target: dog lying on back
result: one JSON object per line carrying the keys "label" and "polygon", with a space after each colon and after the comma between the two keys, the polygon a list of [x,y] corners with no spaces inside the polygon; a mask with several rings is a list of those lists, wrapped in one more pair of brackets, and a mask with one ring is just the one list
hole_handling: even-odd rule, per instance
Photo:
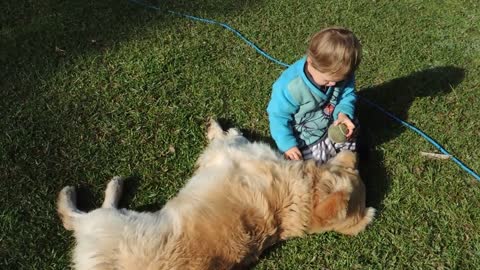
{"label": "dog lying on back", "polygon": [[105,199],[101,208],[85,213],[77,209],[74,188],[66,186],[60,193],[58,200],[58,212],[66,229],[75,231],[76,245],[73,252],[73,264],[75,269],[121,270],[200,269],[244,269],[257,260],[264,249],[282,240],[307,234],[334,230],[342,234],[355,235],[364,230],[374,217],[375,209],[365,207],[365,189],[356,169],[356,156],[351,152],[341,152],[326,164],[319,167],[312,162],[288,161],[266,144],[250,142],[234,128],[224,132],[217,122],[212,120],[207,133],[209,144],[197,162],[197,170],[182,190],[160,210],[154,213],[117,209],[122,187],[122,178],[116,177],[110,181],[105,192]]}

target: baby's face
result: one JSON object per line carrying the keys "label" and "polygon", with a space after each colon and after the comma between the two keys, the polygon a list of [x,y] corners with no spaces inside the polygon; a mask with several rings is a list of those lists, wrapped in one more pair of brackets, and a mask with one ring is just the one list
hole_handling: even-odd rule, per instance
{"label": "baby's face", "polygon": [[320,72],[319,70],[315,69],[311,63],[311,62],[307,57],[307,71],[316,84],[320,86],[325,86],[329,87],[331,86],[335,86],[337,82],[341,81],[345,78],[341,77],[341,78],[336,75],[334,75],[327,73]]}

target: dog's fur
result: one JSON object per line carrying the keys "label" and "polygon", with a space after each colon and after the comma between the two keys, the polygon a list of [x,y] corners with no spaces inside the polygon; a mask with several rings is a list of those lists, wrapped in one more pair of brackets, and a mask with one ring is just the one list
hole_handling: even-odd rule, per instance
{"label": "dog's fur", "polygon": [[343,234],[354,235],[364,230],[374,217],[375,209],[365,207],[365,189],[356,169],[356,155],[350,152],[342,152],[326,164],[319,167],[312,162],[287,161],[278,153],[264,143],[251,143],[234,128],[224,132],[213,119],[207,133],[210,143],[197,162],[198,169],[183,189],[160,210],[154,213],[138,212],[117,208],[122,186],[122,178],[116,177],[108,184],[102,208],[86,213],[77,210],[74,189],[66,186],[60,193],[58,200],[58,212],[66,229],[74,231],[76,240],[73,258],[74,269],[130,270],[189,269],[243,269],[255,261],[263,250],[281,240],[313,233],[332,230]]}

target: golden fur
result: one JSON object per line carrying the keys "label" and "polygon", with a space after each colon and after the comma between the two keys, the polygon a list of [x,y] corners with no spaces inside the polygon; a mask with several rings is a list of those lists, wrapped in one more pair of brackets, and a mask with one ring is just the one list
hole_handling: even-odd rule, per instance
{"label": "golden fur", "polygon": [[207,135],[210,143],[197,162],[197,170],[182,190],[160,210],[154,213],[138,212],[117,208],[122,186],[122,179],[117,177],[110,181],[105,192],[105,200],[101,208],[85,213],[78,210],[75,204],[75,193],[73,187],[66,187],[59,193],[58,212],[66,229],[75,231],[76,245],[73,252],[73,264],[75,269],[117,270],[204,269],[243,269],[255,261],[264,249],[283,239],[331,230],[350,235],[358,234],[373,220],[375,209],[365,207],[365,189],[357,171],[355,153],[343,152],[326,164],[318,167],[312,162],[288,161],[266,144],[249,142],[235,128],[224,132],[218,124],[212,120]]}

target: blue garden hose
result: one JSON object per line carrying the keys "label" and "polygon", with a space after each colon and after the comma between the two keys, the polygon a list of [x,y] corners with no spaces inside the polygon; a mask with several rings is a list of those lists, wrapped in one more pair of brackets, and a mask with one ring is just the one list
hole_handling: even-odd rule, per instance
{"label": "blue garden hose", "polygon": [[[421,136],[435,147],[442,153],[449,156],[455,163],[465,171],[471,175],[477,180],[480,181],[480,176],[466,165],[460,160],[451,154],[441,145],[432,138],[418,128],[407,122],[402,120],[378,105],[361,96],[357,96],[360,100],[384,113],[392,119],[398,122],[402,125],[410,129]],[[151,9],[159,11],[163,11],[173,15],[178,16],[205,23],[211,24],[218,25],[224,28],[233,33],[243,40],[246,43],[255,49],[259,53],[268,59],[284,67],[289,67],[289,65],[283,62],[282,62],[271,56],[245,37],[237,30],[233,28],[227,24],[213,20],[197,17],[186,14],[181,13],[168,10],[164,10],[155,6],[147,4],[143,2],[135,0],[128,0],[131,2],[138,5]]]}

